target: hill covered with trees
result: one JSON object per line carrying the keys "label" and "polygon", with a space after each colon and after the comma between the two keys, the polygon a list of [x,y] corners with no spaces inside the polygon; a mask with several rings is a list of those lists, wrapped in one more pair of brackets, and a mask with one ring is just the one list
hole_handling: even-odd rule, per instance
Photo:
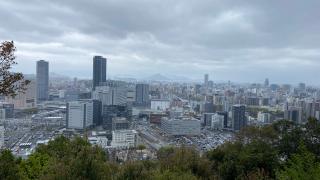
{"label": "hill covered with trees", "polygon": [[212,150],[201,156],[194,149],[183,147],[179,148],[171,147],[165,147],[159,150],[156,160],[129,161],[124,163],[113,162],[108,160],[108,155],[99,147],[90,145],[85,139],[77,138],[70,140],[64,137],[59,137],[45,145],[41,145],[26,159],[15,158],[10,151],[6,150],[2,151],[0,155],[0,179],[70,179],[110,179],[114,180],[133,179],[139,180],[147,179],[164,180],[168,179],[172,180],[207,179],[305,179],[310,180],[315,179],[320,179],[320,122],[315,119],[311,119],[304,125],[296,125],[289,121],[280,121],[273,124],[261,127],[249,127],[237,133],[234,140],[226,143],[213,150]]}

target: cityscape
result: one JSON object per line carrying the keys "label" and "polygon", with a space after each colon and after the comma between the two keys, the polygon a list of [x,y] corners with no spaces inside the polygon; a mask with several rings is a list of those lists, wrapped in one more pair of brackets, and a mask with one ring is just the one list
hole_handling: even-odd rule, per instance
{"label": "cityscape", "polygon": [[[75,136],[86,137],[91,144],[100,146],[114,156],[113,158],[126,161],[130,158],[154,158],[161,147],[172,146],[188,146],[196,148],[199,152],[204,153],[232,139],[235,133],[248,126],[264,126],[280,120],[286,119],[298,124],[305,124],[310,117],[320,119],[320,89],[310,87],[303,83],[295,85],[285,84],[271,84],[267,77],[263,83],[239,84],[230,82],[224,83],[215,83],[208,74],[204,74],[203,82],[193,83],[184,83],[160,81],[148,81],[144,82],[111,80],[106,77],[108,59],[101,56],[93,56],[92,80],[83,80],[75,78],[55,79],[49,77],[49,61],[41,60],[36,62],[36,74],[34,78],[30,78],[30,83],[27,88],[26,92],[19,93],[16,97],[6,97],[2,98],[1,118],[3,122],[1,137],[1,144],[3,148],[8,148],[18,157],[26,158],[40,144],[45,144],[57,137],[62,135],[70,138]],[[142,144],[146,146],[143,156],[127,151],[127,149],[136,147]]]}
{"label": "cityscape", "polygon": [[[320,91],[318,74],[312,68],[319,66],[316,55],[317,45],[311,50],[293,57],[298,46],[286,47],[279,61],[268,61],[269,65],[263,67],[269,50],[276,47],[270,44],[270,49],[249,49],[244,56],[221,41],[221,47],[211,44],[213,52],[220,53],[220,48],[227,54],[211,57],[225,59],[219,63],[216,59],[207,64],[212,52],[204,52],[202,45],[180,45],[185,54],[162,54],[164,48],[171,52],[172,45],[181,43],[179,37],[172,37],[171,45],[158,42],[155,34],[159,32],[149,27],[144,27],[152,32],[143,35],[155,50],[146,48],[142,41],[129,32],[127,36],[139,42],[137,46],[137,53],[129,56],[127,46],[120,43],[111,48],[114,52],[96,50],[79,53],[80,61],[62,63],[55,60],[54,56],[62,56],[71,48],[53,43],[53,47],[65,48],[51,56],[46,53],[33,54],[26,46],[21,39],[5,39],[0,37],[2,44],[0,48],[1,66],[0,93],[0,179],[320,179]],[[218,15],[219,19],[211,24],[215,28],[225,20],[237,25],[235,21],[246,21],[235,14],[239,8],[233,13]],[[262,58],[253,63],[242,58],[247,57]],[[239,26],[250,32],[254,28],[247,24]],[[91,43],[90,38],[79,35],[83,42]],[[191,4],[183,3],[175,8],[183,8],[179,12]],[[132,58],[131,62],[123,63],[123,57]],[[109,2],[111,6],[119,10],[116,2]],[[64,13],[72,13],[69,8],[62,9]],[[114,55],[119,49],[124,50],[123,54]],[[199,51],[199,62],[193,59]],[[190,60],[179,61],[187,56],[191,55]],[[11,7],[10,3],[3,2],[5,7]],[[158,59],[161,57],[168,58],[167,62]],[[291,68],[298,73],[286,72]],[[148,59],[150,54],[154,55],[154,60]],[[233,56],[239,56],[239,60],[232,60]],[[252,2],[250,8],[258,6]],[[300,6],[297,1],[292,7]],[[182,38],[196,38],[190,35]],[[22,61],[31,57],[28,63]],[[248,7],[241,4],[235,7]],[[311,10],[316,16],[320,13]],[[255,57],[253,51],[258,54],[263,54]],[[228,28],[232,29],[233,25],[228,24]],[[257,12],[248,10],[248,14]],[[139,53],[144,47],[145,53]],[[169,34],[178,29],[172,29]]]}

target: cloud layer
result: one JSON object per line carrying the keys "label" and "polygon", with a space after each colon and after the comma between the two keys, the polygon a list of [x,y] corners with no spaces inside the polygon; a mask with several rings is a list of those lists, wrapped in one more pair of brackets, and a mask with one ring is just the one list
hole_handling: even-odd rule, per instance
{"label": "cloud layer", "polygon": [[267,1],[195,0],[135,0],[66,0],[30,0],[26,1],[16,0],[0,0],[0,40],[14,40],[18,50],[17,54],[19,65],[14,69],[28,73],[35,73],[35,60],[44,59],[49,61],[51,71],[71,76],[85,77],[90,78],[92,73],[92,56],[97,54],[105,56],[109,59],[108,66],[108,75],[132,75],[138,77],[145,77],[155,73],[172,74],[194,78],[202,78],[204,73],[209,73],[213,80],[226,80],[248,82],[258,82],[267,77],[274,82],[283,82],[296,83],[302,81],[319,85],[320,51],[320,1],[314,0],[309,1],[291,0],[278,1],[274,0]]}

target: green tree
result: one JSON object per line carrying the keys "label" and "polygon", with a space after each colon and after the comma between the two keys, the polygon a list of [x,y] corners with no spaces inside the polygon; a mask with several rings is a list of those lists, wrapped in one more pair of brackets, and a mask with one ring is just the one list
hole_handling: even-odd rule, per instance
{"label": "green tree", "polygon": [[284,180],[298,180],[302,179],[309,180],[316,180],[320,179],[320,164],[316,159],[315,155],[307,150],[306,146],[302,143],[301,143],[299,147],[298,152],[291,157],[284,167],[282,171],[281,169],[277,174],[277,179]]}
{"label": "green tree", "polygon": [[9,180],[14,180],[19,179],[21,178],[19,172],[19,161],[12,155],[11,151],[7,150],[3,150],[0,154],[0,179]]}
{"label": "green tree", "polygon": [[13,65],[17,64],[14,53],[16,51],[16,47],[15,47],[13,42],[11,41],[5,41],[0,44],[0,95],[7,96],[13,96],[17,95],[18,92],[23,92],[26,90],[26,86],[31,82],[27,80],[24,80],[24,77],[22,73],[16,73],[10,72],[11,69]]}
{"label": "green tree", "polygon": [[20,172],[22,176],[28,179],[38,179],[44,172],[48,167],[48,165],[50,158],[47,154],[41,154],[36,152],[36,153],[31,154],[26,160],[22,160],[20,164]]}

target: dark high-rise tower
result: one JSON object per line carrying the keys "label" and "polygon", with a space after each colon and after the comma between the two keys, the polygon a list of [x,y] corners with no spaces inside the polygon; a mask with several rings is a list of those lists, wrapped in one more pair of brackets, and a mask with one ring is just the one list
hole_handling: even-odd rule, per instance
{"label": "dark high-rise tower", "polygon": [[204,76],[204,85],[207,89],[208,86],[209,76],[210,75],[206,74]]}
{"label": "dark high-rise tower", "polygon": [[270,79],[266,78],[264,84],[265,87],[269,87],[269,80]]}
{"label": "dark high-rise tower", "polygon": [[136,87],[136,104],[140,106],[144,106],[148,105],[149,101],[149,85],[147,84],[137,84]]}
{"label": "dark high-rise tower", "polygon": [[234,131],[238,131],[242,129],[243,127],[247,126],[247,122],[245,114],[245,105],[233,105],[232,109],[233,129]]}
{"label": "dark high-rise tower", "polygon": [[41,60],[39,61],[37,61],[36,69],[37,91],[37,100],[39,101],[43,101],[48,100],[49,94],[48,96],[49,82],[49,64],[47,61]]}
{"label": "dark high-rise tower", "polygon": [[101,56],[94,56],[93,59],[93,90],[95,90],[95,87],[100,85],[101,82],[106,82],[106,73],[107,63],[107,59]]}

